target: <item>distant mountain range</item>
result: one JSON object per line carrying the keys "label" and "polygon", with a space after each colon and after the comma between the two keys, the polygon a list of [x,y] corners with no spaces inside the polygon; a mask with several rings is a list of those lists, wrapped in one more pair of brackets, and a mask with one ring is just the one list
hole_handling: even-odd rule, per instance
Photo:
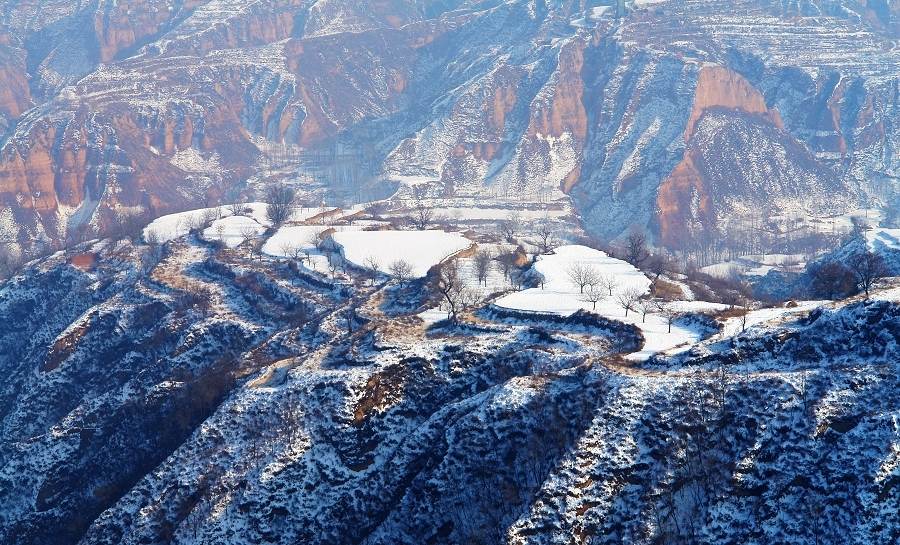
{"label": "distant mountain range", "polygon": [[611,239],[636,226],[647,229],[658,242],[676,249],[716,237],[732,217],[800,209],[812,215],[844,210],[864,201],[878,202],[900,172],[900,4],[884,0],[728,0],[616,1],[214,0],[5,1],[0,14],[0,234],[27,244],[38,239],[63,239],[81,224],[106,229],[128,215],[161,213],[227,197],[249,179],[268,176],[259,149],[282,141],[312,152],[346,146],[357,150],[375,179],[430,180],[433,193],[451,196],[489,195],[534,200],[560,188],[571,195],[590,232]]}

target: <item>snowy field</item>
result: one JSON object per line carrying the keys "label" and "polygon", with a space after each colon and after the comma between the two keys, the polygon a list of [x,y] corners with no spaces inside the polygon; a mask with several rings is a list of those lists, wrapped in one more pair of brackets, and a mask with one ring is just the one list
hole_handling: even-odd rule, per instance
{"label": "snowy field", "polygon": [[874,251],[880,251],[887,250],[900,251],[900,229],[877,228],[866,232],[866,237],[870,248]]}
{"label": "snowy field", "polygon": [[[159,217],[146,226],[143,232],[145,239],[152,232],[159,242],[167,242],[186,235],[193,229],[205,227],[213,220],[232,216],[232,206],[221,206],[219,207],[205,208],[171,214]],[[252,202],[235,205],[238,210],[237,216],[245,217],[264,227],[270,227],[271,223],[266,216],[266,203]],[[289,221],[294,222],[303,222],[318,216],[327,217],[330,221],[342,213],[336,208],[308,207],[296,207],[293,212]],[[229,222],[228,226],[238,226]]]}
{"label": "snowy field", "polygon": [[362,225],[334,226],[328,225],[293,225],[282,227],[263,244],[262,253],[276,257],[292,257],[293,250],[314,252],[316,248],[314,237],[323,233],[330,232],[336,233],[360,231],[363,227]]}
{"label": "snowy field", "polygon": [[193,210],[162,216],[154,220],[144,228],[143,233],[145,239],[153,236],[160,242],[167,242],[186,235],[193,229],[203,226],[208,219],[214,219],[228,214],[225,207],[216,207]]}
{"label": "snowy field", "polygon": [[[628,290],[635,290],[642,294],[648,293],[651,283],[650,279],[633,266],[624,261],[612,258],[603,252],[582,246],[573,245],[557,248],[555,254],[540,257],[535,265],[537,272],[545,277],[544,288],[532,288],[505,296],[497,300],[496,305],[505,308],[534,312],[548,313],[566,316],[583,309],[595,312],[607,318],[636,325],[643,331],[646,341],[642,351],[629,355],[630,359],[643,360],[659,352],[685,349],[700,340],[700,332],[674,325],[669,334],[667,320],[655,314],[648,315],[645,323],[639,312],[631,311],[627,312],[617,303],[616,295]],[[616,285],[612,297],[607,296],[597,303],[595,311],[592,302],[585,301],[580,289],[570,279],[568,272],[576,262],[591,267],[601,275],[613,277]],[[693,306],[712,305],[708,303],[692,302]]]}
{"label": "snowy field", "polygon": [[229,216],[215,220],[209,227],[204,230],[202,235],[205,240],[222,242],[226,246],[230,248],[235,248],[244,242],[248,235],[254,236],[258,236],[265,232],[266,228],[253,218],[242,216]]}
{"label": "snowy field", "polygon": [[801,254],[769,254],[767,255],[748,255],[733,260],[706,266],[700,269],[702,272],[718,278],[728,278],[736,274],[740,274],[752,276],[764,276],[772,270],[801,270],[806,264],[806,257]]}
{"label": "snowy field", "polygon": [[742,327],[749,328],[763,324],[769,324],[790,319],[794,319],[821,306],[831,303],[831,301],[798,301],[797,306],[792,308],[786,307],[780,307],[766,308],[750,311],[747,316],[746,325],[742,325],[742,317],[732,317],[726,320],[722,330],[717,336],[723,338],[740,334]]}
{"label": "snowy field", "polygon": [[382,270],[386,270],[394,261],[405,260],[411,264],[414,277],[424,277],[430,268],[447,258],[471,246],[472,242],[460,234],[436,230],[420,231],[344,231],[335,233],[332,237],[346,259],[357,266],[367,267],[370,258],[377,260]]}

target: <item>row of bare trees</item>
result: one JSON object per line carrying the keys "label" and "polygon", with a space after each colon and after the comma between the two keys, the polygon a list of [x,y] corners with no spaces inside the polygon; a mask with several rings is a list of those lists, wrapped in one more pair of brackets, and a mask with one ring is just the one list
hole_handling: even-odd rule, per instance
{"label": "row of bare trees", "polygon": [[632,312],[640,313],[643,323],[650,314],[658,314],[667,321],[669,333],[673,323],[678,317],[680,313],[669,305],[667,301],[660,299],[646,299],[642,291],[634,287],[626,286],[621,289],[618,281],[614,275],[603,274],[594,267],[583,262],[575,262],[567,270],[567,274],[571,283],[579,289],[582,302],[592,303],[592,310],[596,311],[597,304],[608,299],[613,300],[616,305],[624,311],[626,317]]}

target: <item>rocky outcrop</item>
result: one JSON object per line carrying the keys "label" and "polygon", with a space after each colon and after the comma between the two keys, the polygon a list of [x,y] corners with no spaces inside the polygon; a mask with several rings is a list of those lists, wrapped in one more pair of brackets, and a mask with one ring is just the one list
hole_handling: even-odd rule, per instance
{"label": "rocky outcrop", "polygon": [[743,77],[729,68],[722,66],[705,66],[700,69],[697,81],[693,106],[684,135],[685,141],[689,142],[695,133],[697,121],[708,109],[715,108],[733,110],[751,114],[760,114],[763,118],[768,119],[776,128],[783,128],[783,123],[777,110],[770,109],[761,93],[756,89]]}
{"label": "rocky outcrop", "polygon": [[[294,268],[256,257],[249,249],[218,249],[187,236],[157,249],[110,240],[83,245],[32,264],[0,289],[0,396],[0,543],[110,545],[221,543],[531,544],[601,543],[739,545],[760,538],[796,545],[894,543],[900,536],[899,490],[896,477],[900,306],[885,300],[843,305],[782,322],[758,324],[739,335],[712,338],[678,355],[640,364],[617,357],[641,342],[639,330],[586,312],[563,318],[479,311],[476,324],[427,330],[415,315],[382,315],[384,297],[420,297],[418,282],[401,288],[342,282],[340,291],[325,277],[299,282]],[[343,319],[351,309],[367,322],[348,334]]]}
{"label": "rocky outcrop", "polygon": [[[367,172],[385,177],[414,176],[436,182],[432,192],[453,196],[494,196],[540,201],[569,194],[593,235],[612,239],[635,227],[648,229],[659,242],[678,247],[700,223],[705,237],[715,237],[728,214],[740,213],[750,192],[764,187],[794,206],[792,184],[769,183],[761,168],[736,168],[730,182],[704,170],[710,160],[699,141],[751,133],[765,140],[741,151],[733,140],[724,149],[734,158],[761,149],[797,152],[777,167],[805,175],[798,184],[817,194],[825,189],[878,202],[890,197],[900,168],[898,80],[889,67],[897,64],[895,9],[858,1],[779,6],[748,0],[731,0],[727,8],[701,0],[669,1],[630,7],[622,19],[578,1],[544,5],[515,1],[481,6],[453,0],[424,8],[406,0],[348,5],[336,1],[302,2],[102,2],[95,5],[45,0],[2,7],[8,29],[0,50],[0,109],[4,133],[2,204],[25,231],[56,237],[71,210],[99,197],[76,217],[99,224],[119,211],[182,206],[198,194],[215,198],[257,171],[255,144],[294,143],[316,154],[342,144],[362,151]],[[176,155],[190,148],[190,156],[224,161],[215,173],[188,172]],[[732,129],[717,127],[713,136],[700,134],[704,115],[732,115]],[[737,188],[741,196],[726,197],[724,187]]]}

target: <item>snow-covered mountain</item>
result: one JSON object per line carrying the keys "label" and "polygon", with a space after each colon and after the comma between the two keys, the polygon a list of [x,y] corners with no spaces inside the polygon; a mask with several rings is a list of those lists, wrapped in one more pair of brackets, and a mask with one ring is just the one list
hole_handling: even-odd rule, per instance
{"label": "snow-covered mountain", "polygon": [[81,2],[42,0],[0,5],[0,227],[8,239],[62,238],[84,223],[107,229],[125,216],[183,208],[190,203],[216,201],[266,168],[258,149],[266,141],[298,145],[311,152],[333,149],[337,140],[358,150],[377,177],[432,180],[435,192],[453,196],[490,195],[537,201],[558,188],[570,193],[589,230],[603,237],[616,237],[634,225],[647,227],[658,241],[676,248],[708,240],[737,215],[778,212],[798,208],[812,214],[843,210],[862,199],[879,199],[898,176],[899,68],[897,2],[850,0],[779,2],[764,0],[595,1],[475,0],[349,2],[338,0],[162,0]]}
{"label": "snow-covered mountain", "polygon": [[702,544],[790,543],[795,545],[894,543],[900,538],[900,383],[900,311],[896,290],[889,299],[754,311],[743,334],[739,317],[703,331],[706,338],[681,354],[634,362],[622,358],[647,342],[638,327],[582,313],[564,319],[484,308],[455,326],[423,323],[417,307],[426,308],[426,280],[376,284],[356,270],[337,281],[290,261],[258,257],[250,246],[218,247],[189,234],[158,247],[109,241],[87,243],[30,265],[0,290],[0,534],[0,542],[14,544],[278,543],[455,544],[671,543]]}

